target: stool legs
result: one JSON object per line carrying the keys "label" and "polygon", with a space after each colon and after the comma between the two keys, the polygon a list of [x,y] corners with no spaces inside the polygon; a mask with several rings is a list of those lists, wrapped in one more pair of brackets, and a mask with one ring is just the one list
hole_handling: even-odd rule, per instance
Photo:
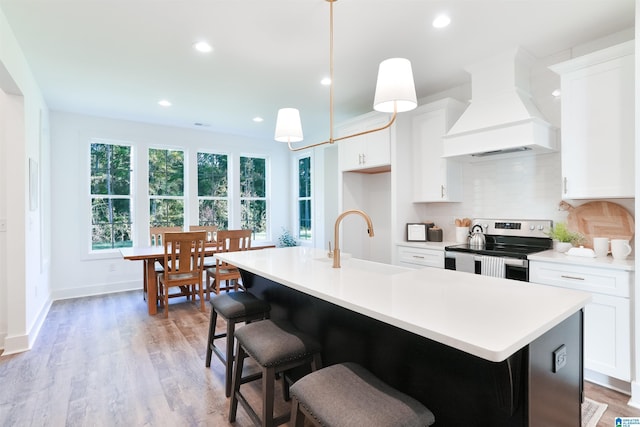
{"label": "stool legs", "polygon": [[[299,363],[281,367],[277,369],[274,367],[262,367],[262,373],[242,378],[242,371],[247,354],[239,342],[236,343],[233,383],[233,392],[231,397],[228,421],[232,423],[236,421],[238,403],[241,403],[247,413],[255,424],[265,427],[272,427],[283,424],[289,420],[291,413],[274,419],[274,408],[275,380],[276,374],[294,366],[299,365]],[[240,385],[254,380],[262,376],[262,397],[263,401],[262,414],[262,419],[259,419],[256,413],[251,407],[244,396],[240,391]],[[316,352],[310,362],[312,371],[316,371],[322,367],[321,354]],[[304,417],[298,417],[302,422],[304,421]],[[286,381],[283,374],[283,381]]]}
{"label": "stool legs", "polygon": [[[227,328],[225,333],[215,334],[218,313],[212,307],[211,311],[205,367],[210,367],[212,355],[215,351],[216,356],[222,361],[225,366],[225,393],[226,397],[230,397],[232,388],[232,380],[234,357],[234,336],[236,323],[241,322],[251,323],[251,321],[258,320],[269,317],[268,313],[248,316],[238,320],[232,319],[226,319]],[[227,337],[227,342],[225,354],[215,345],[214,340]]]}

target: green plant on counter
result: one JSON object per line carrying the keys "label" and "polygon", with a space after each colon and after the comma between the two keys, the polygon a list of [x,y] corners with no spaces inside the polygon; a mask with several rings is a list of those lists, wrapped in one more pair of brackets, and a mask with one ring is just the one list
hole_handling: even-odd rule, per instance
{"label": "green plant on counter", "polygon": [[566,223],[562,222],[558,222],[553,226],[547,234],[551,238],[560,242],[570,243],[573,245],[579,245],[585,241],[585,237],[581,233],[573,232],[569,230]]}
{"label": "green plant on counter", "polygon": [[282,232],[280,236],[278,238],[278,247],[291,247],[299,245],[295,238],[291,235],[289,231],[283,227],[282,228]]}

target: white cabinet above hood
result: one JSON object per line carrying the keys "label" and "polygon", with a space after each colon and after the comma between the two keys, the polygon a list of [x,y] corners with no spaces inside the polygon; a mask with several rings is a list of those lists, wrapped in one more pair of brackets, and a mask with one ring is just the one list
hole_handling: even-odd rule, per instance
{"label": "white cabinet above hood", "polygon": [[529,90],[530,66],[534,58],[519,47],[465,68],[472,76],[472,102],[459,119],[443,138],[443,157],[477,160],[493,155],[504,155],[510,153],[521,153],[552,152],[558,149],[557,129],[546,120],[532,101]]}

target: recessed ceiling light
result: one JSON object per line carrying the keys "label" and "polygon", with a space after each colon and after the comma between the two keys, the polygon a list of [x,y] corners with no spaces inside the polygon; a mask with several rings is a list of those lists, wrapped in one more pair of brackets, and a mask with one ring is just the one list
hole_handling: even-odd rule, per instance
{"label": "recessed ceiling light", "polygon": [[197,51],[205,53],[211,52],[213,48],[212,47],[208,42],[204,41],[199,41],[195,43],[194,42],[193,46]]}
{"label": "recessed ceiling light", "polygon": [[264,121],[265,120],[261,117],[258,116],[253,118],[253,121],[259,123]]}
{"label": "recessed ceiling light", "polygon": [[442,28],[446,27],[450,24],[451,20],[449,16],[445,14],[441,14],[437,16],[436,17],[432,23],[433,27],[438,28]]}
{"label": "recessed ceiling light", "polygon": [[322,85],[329,86],[331,83],[331,79],[328,77],[326,77],[322,79],[321,82]]}
{"label": "recessed ceiling light", "polygon": [[160,106],[167,107],[171,106],[172,104],[171,102],[165,99],[161,99],[163,100],[158,101],[158,103]]}

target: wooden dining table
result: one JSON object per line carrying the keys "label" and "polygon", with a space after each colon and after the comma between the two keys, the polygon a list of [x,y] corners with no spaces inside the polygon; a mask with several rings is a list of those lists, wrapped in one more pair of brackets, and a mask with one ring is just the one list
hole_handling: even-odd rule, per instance
{"label": "wooden dining table", "polygon": [[[158,305],[157,288],[157,277],[155,269],[155,263],[164,261],[164,246],[148,246],[146,247],[138,247],[120,248],[120,252],[124,259],[134,261],[143,261],[143,284],[144,296],[147,302],[149,315],[156,315]],[[267,243],[253,242],[250,250],[264,249],[269,248],[275,248],[275,244]],[[215,244],[207,244],[205,247],[205,256],[211,256],[215,254],[217,247]]]}

